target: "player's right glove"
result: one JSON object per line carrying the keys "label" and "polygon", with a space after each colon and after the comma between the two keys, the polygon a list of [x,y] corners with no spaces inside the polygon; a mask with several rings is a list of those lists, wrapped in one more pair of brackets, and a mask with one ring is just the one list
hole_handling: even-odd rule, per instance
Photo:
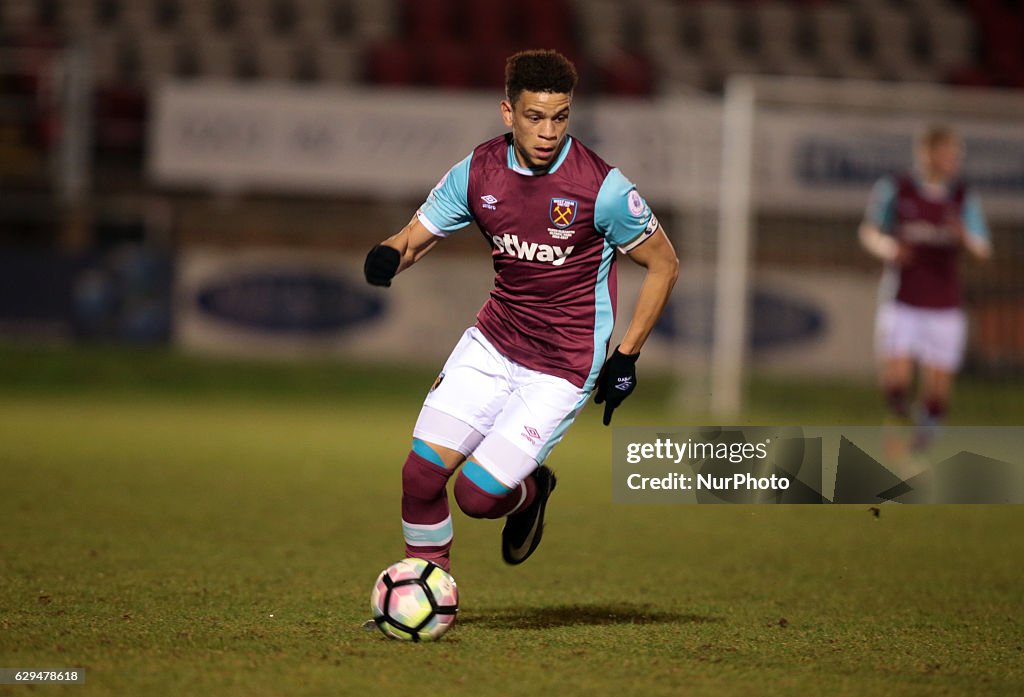
{"label": "player's right glove", "polygon": [[369,284],[377,286],[390,287],[392,279],[397,272],[401,261],[401,254],[395,249],[386,245],[378,244],[371,249],[366,258],[364,265],[364,275]]}
{"label": "player's right glove", "polygon": [[639,354],[621,354],[617,346],[613,353],[604,364],[598,378],[595,399],[596,404],[605,403],[603,422],[605,426],[609,425],[614,411],[635,389],[637,382],[635,367]]}

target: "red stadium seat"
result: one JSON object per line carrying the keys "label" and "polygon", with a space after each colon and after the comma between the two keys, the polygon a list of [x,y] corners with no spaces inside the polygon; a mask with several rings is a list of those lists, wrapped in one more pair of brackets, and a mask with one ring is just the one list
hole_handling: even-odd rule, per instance
{"label": "red stadium seat", "polygon": [[472,67],[473,61],[469,50],[463,45],[451,42],[430,45],[425,47],[423,53],[426,60],[426,76],[428,84],[446,88],[467,88],[472,85],[474,80]]}
{"label": "red stadium seat", "polygon": [[574,16],[568,4],[558,0],[523,0],[520,6],[524,32],[523,41],[531,48],[545,48],[558,50],[573,59],[577,54]]}
{"label": "red stadium seat", "polygon": [[379,43],[373,46],[367,52],[366,64],[367,78],[372,83],[380,85],[409,85],[416,84],[419,80],[418,60],[414,53],[405,42],[397,41]]}
{"label": "red stadium seat", "polygon": [[993,86],[993,81],[987,71],[976,67],[963,67],[951,71],[947,77],[947,82],[953,85],[968,87],[989,87]]}
{"label": "red stadium seat", "polygon": [[447,0],[404,0],[402,4],[402,15],[406,27],[405,36],[417,42],[445,40],[452,38],[455,33],[455,4]]}
{"label": "red stadium seat", "polygon": [[515,36],[515,30],[513,23],[513,18],[508,4],[500,2],[495,3],[490,0],[466,0],[464,10],[465,29],[464,33],[469,42],[476,45],[497,44],[505,44]]}
{"label": "red stadium seat", "polygon": [[473,78],[473,85],[482,89],[491,89],[500,88],[504,83],[505,66],[507,58],[518,49],[506,43],[490,44],[480,44],[473,46],[470,50],[472,58]]}
{"label": "red stadium seat", "polygon": [[645,59],[630,53],[622,52],[611,55],[602,68],[605,91],[617,95],[641,97],[650,95],[653,90],[653,79],[650,63]]}

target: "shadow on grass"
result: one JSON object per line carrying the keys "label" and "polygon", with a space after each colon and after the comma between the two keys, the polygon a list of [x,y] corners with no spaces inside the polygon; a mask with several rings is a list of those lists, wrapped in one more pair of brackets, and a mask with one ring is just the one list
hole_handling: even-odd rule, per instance
{"label": "shadow on grass", "polygon": [[542,607],[522,607],[475,611],[459,615],[457,624],[489,629],[532,629],[537,630],[571,626],[628,625],[721,623],[721,618],[693,614],[659,611],[648,606],[628,603],[613,604],[569,605]]}

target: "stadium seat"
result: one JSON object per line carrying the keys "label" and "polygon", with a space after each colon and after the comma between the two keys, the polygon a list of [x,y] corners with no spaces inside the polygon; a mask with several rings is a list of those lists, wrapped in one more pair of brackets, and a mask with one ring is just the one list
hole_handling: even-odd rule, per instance
{"label": "stadium seat", "polygon": [[349,11],[354,19],[353,35],[367,41],[375,41],[381,39],[395,37],[401,34],[398,19],[398,0],[330,0],[332,6],[330,12],[337,14],[339,10],[338,5],[351,6]]}
{"label": "stadium seat", "polygon": [[525,45],[534,48],[542,48],[559,50],[571,59],[577,59],[579,52],[577,45],[573,8],[571,4],[564,0],[521,0],[518,10],[522,21],[522,40]]}
{"label": "stadium seat", "polygon": [[404,35],[415,42],[430,42],[447,40],[455,36],[455,5],[447,0],[401,0],[402,18],[404,26]]}
{"label": "stadium seat", "polygon": [[[637,19],[635,33],[626,32],[629,40],[628,48],[643,48],[649,56],[653,57],[659,54],[672,54],[679,50],[682,44],[682,15],[679,6],[668,0],[651,0],[640,4],[636,11]],[[641,47],[633,44],[634,37],[638,37],[642,43]]]}
{"label": "stadium seat", "polygon": [[174,34],[148,34],[139,41],[139,70],[143,81],[150,81],[164,79],[177,74],[178,64],[178,39]]}
{"label": "stadium seat", "polygon": [[178,22],[180,30],[188,36],[193,36],[197,33],[208,34],[213,31],[213,23],[212,8],[208,0],[180,0],[180,12]]}
{"label": "stadium seat", "polygon": [[817,62],[809,59],[797,51],[793,41],[784,37],[778,38],[763,37],[758,56],[764,73],[778,75],[809,76],[818,76],[823,73]]}
{"label": "stadium seat", "polygon": [[[501,76],[507,54],[525,47],[555,47],[579,62],[593,62],[599,68],[581,78],[621,94],[684,90],[698,82],[717,86],[728,73],[744,72],[929,81],[942,76],[960,82],[1019,85],[1024,65],[1024,21],[1014,0],[695,0],[522,0],[516,7],[487,0],[0,0],[1,26],[51,24],[68,36],[97,38],[97,63],[104,80],[132,74],[137,76],[204,73],[314,79],[345,83],[362,74],[382,84],[434,84],[454,89],[492,87]],[[393,47],[403,40],[424,48],[411,52]],[[236,55],[233,45],[253,47],[249,53]],[[339,60],[337,70],[327,57]]]}
{"label": "stadium seat", "polygon": [[196,43],[199,72],[202,77],[230,78],[236,75],[236,60],[234,44],[232,40],[216,35],[207,35],[198,38]]}
{"label": "stadium seat", "polygon": [[691,21],[695,22],[701,34],[704,38],[705,44],[709,42],[721,45],[738,45],[739,25],[740,10],[736,4],[722,0],[707,0],[694,6],[690,11]]}
{"label": "stadium seat", "polygon": [[988,72],[976,66],[966,66],[954,69],[945,73],[947,82],[957,86],[981,88],[992,87],[994,83]]}
{"label": "stadium seat", "polygon": [[245,11],[239,14],[234,24],[225,32],[226,36],[238,37],[247,42],[257,42],[274,33],[268,22],[268,16],[249,11]]}
{"label": "stadium seat", "polygon": [[295,11],[295,22],[289,33],[297,38],[298,43],[312,41],[317,44],[322,40],[351,37],[355,22],[351,4],[346,2],[333,2],[329,0],[293,0]]}
{"label": "stadium seat", "polygon": [[970,18],[961,12],[952,9],[931,14],[922,19],[931,48],[933,65],[941,74],[974,64],[973,50],[975,39],[974,27]]}
{"label": "stadium seat", "polygon": [[175,67],[175,75],[180,79],[191,79],[199,77],[201,73],[201,69],[199,53],[194,41],[184,37],[178,47],[177,61]]}
{"label": "stadium seat", "polygon": [[840,5],[826,5],[813,8],[809,11],[808,19],[817,56],[830,65],[844,62],[854,49],[855,18],[848,7]]}
{"label": "stadium seat", "polygon": [[774,37],[785,37],[789,39],[794,38],[798,17],[797,8],[791,3],[778,0],[764,0],[754,4],[749,11],[754,17],[763,38]]}
{"label": "stadium seat", "polygon": [[492,90],[503,84],[505,67],[508,56],[515,52],[519,48],[510,43],[487,44],[473,47],[472,86],[482,89]]}
{"label": "stadium seat", "polygon": [[[753,58],[753,52],[761,41],[754,31],[744,31],[744,24],[748,19],[735,4],[715,0],[692,7],[684,21],[688,25],[688,39],[685,43],[697,49],[704,64],[705,85],[713,91],[719,91],[728,77],[733,74],[757,72],[760,66]],[[746,47],[741,40],[745,35],[748,41]]]}
{"label": "stadium seat", "polygon": [[[317,46],[315,52],[309,57],[314,61],[320,80],[330,84],[349,84],[357,82],[363,70],[362,49],[357,43],[338,39],[334,39]],[[305,60],[305,50],[299,55]]]}
{"label": "stadium seat", "polygon": [[678,47],[673,50],[654,53],[651,56],[656,93],[669,95],[678,94],[688,94],[703,88],[706,80],[704,66],[699,57],[692,53],[686,52]]}
{"label": "stadium seat", "polygon": [[389,35],[391,30],[383,15],[375,20],[376,24],[364,24],[357,27],[358,18],[356,12],[357,8],[350,2],[342,0],[330,0],[327,5],[325,11],[331,36],[335,38],[356,39],[366,39],[378,36]]}
{"label": "stadium seat", "polygon": [[432,86],[451,89],[468,88],[474,83],[474,78],[472,68],[473,57],[462,43],[450,42],[438,42],[422,47],[419,52],[424,62],[426,83]]}
{"label": "stadium seat", "polygon": [[256,46],[258,53],[259,73],[262,78],[275,81],[289,81],[294,79],[297,73],[296,58],[296,49],[290,37],[284,36],[269,36],[262,38]]}
{"label": "stadium seat", "polygon": [[0,4],[0,27],[5,29],[19,27],[24,27],[34,22],[36,18],[36,14],[34,4],[29,0],[3,0]]}
{"label": "stadium seat", "polygon": [[621,4],[615,0],[577,0],[575,4],[578,20],[577,29],[580,40],[580,49],[593,59],[598,60],[623,46],[621,10]]}
{"label": "stadium seat", "polygon": [[[294,31],[307,30],[313,30],[316,25],[328,29],[330,18],[330,9],[332,5],[328,0],[291,0],[295,15],[295,22]],[[345,3],[342,6],[347,8],[349,4]]]}
{"label": "stadium seat", "polygon": [[[6,4],[14,15],[20,15],[20,17],[11,17],[14,21],[10,26],[25,26],[32,25],[38,28],[57,29],[61,26],[61,17],[65,5],[59,0],[6,0],[0,3],[0,7]],[[0,17],[0,28],[7,26]]]}
{"label": "stadium seat", "polygon": [[87,3],[72,3],[64,6],[61,15],[61,25],[68,37],[77,38],[84,38],[91,34],[93,30],[93,25],[94,13]]}
{"label": "stadium seat", "polygon": [[229,77],[236,80],[245,81],[259,80],[265,77],[262,71],[263,66],[260,61],[260,52],[257,46],[244,40],[234,47]]}
{"label": "stadium seat", "polygon": [[[759,34],[758,49],[758,59],[764,73],[810,76],[817,75],[822,71],[799,50],[799,39],[801,35],[811,33],[802,23],[796,5],[790,2],[782,2],[775,0],[765,0],[754,5],[751,11]],[[815,47],[809,44],[808,54]]]}
{"label": "stadium seat", "polygon": [[163,32],[170,32],[176,30],[182,13],[182,8],[178,0],[152,0],[152,4],[149,8],[150,20],[153,27]]}
{"label": "stadium seat", "polygon": [[504,44],[516,37],[513,25],[513,18],[510,6],[505,3],[495,3],[488,0],[466,0],[463,8],[465,25],[463,35],[471,45]]}
{"label": "stadium seat", "polygon": [[122,13],[122,3],[117,0],[93,0],[93,13],[94,23],[97,28],[115,29]]}
{"label": "stadium seat", "polygon": [[289,35],[294,32],[298,24],[299,14],[299,9],[294,0],[270,0],[269,6],[267,10],[268,25],[274,34],[283,35]]}
{"label": "stadium seat", "polygon": [[601,66],[603,83],[606,92],[613,95],[639,97],[649,96],[653,89],[653,82],[650,65],[646,60],[639,56],[624,52],[619,52],[606,58],[605,63]]}
{"label": "stadium seat", "polygon": [[876,57],[881,77],[897,80],[924,81],[935,79],[936,72],[923,65],[914,54],[913,45],[914,34],[910,16],[897,10],[886,8],[868,13],[866,17],[867,30],[873,34],[876,46]]}
{"label": "stadium seat", "polygon": [[97,84],[104,85],[112,84],[122,77],[119,64],[119,56],[120,36],[115,30],[93,32],[87,42],[95,81]]}
{"label": "stadium seat", "polygon": [[420,75],[418,58],[405,42],[401,41],[380,42],[370,47],[366,56],[366,65],[367,77],[370,82],[378,85],[391,86],[417,84]]}
{"label": "stadium seat", "polygon": [[243,12],[241,5],[237,0],[210,0],[210,16],[213,28],[218,32],[227,35],[231,33],[236,27]]}

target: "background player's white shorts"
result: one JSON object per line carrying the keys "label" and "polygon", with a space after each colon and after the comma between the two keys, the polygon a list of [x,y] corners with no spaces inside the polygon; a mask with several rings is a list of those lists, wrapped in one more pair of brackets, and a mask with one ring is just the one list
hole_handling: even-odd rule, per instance
{"label": "background player's white shorts", "polygon": [[[414,431],[415,437],[469,454],[505,485],[514,486],[531,472],[560,440],[586,402],[589,393],[566,380],[524,367],[501,354],[476,327],[470,327],[463,335],[446,362],[437,384],[428,394]],[[466,424],[479,434],[475,440],[459,430],[459,425],[443,415]]]}
{"label": "background player's white shorts", "polygon": [[876,320],[876,351],[881,358],[902,357],[911,357],[925,364],[952,372],[958,369],[963,357],[966,339],[966,320],[963,312],[960,308],[937,309],[916,307],[896,302],[891,302],[880,305]]}

